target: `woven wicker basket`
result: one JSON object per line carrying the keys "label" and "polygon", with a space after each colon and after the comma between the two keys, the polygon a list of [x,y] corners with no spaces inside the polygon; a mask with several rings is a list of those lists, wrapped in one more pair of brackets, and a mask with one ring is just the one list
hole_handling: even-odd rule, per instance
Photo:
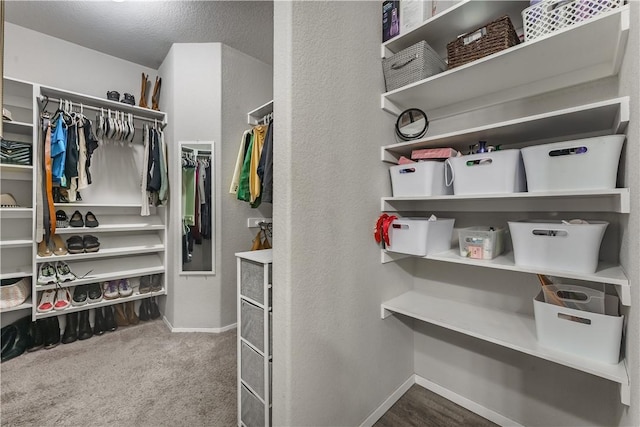
{"label": "woven wicker basket", "polygon": [[506,15],[486,25],[459,37],[455,40],[447,44],[448,62],[448,68],[451,69],[476,60],[514,46],[520,43],[518,36],[509,17]]}
{"label": "woven wicker basket", "polygon": [[29,277],[18,279],[3,279],[0,288],[0,309],[6,309],[18,306],[25,302],[31,294],[31,281]]}
{"label": "woven wicker basket", "polygon": [[385,81],[386,91],[390,91],[402,87],[411,83],[419,81],[446,70],[446,64],[425,41],[421,41],[387,58],[383,58],[382,62]]}

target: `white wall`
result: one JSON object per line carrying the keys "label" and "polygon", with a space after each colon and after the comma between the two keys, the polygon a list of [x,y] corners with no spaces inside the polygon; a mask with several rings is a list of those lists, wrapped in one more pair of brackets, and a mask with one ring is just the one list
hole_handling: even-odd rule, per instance
{"label": "white wall", "polygon": [[[105,98],[108,90],[117,90],[121,96],[125,93],[132,93],[138,105],[141,89],[141,73],[148,74],[154,81],[158,71],[127,61],[25,28],[6,22],[5,27],[4,73],[6,76],[93,96]],[[152,87],[148,93],[148,102],[150,106]]]}
{"label": "white wall", "polygon": [[167,89],[167,95],[161,105],[169,114],[171,126],[166,130],[171,137],[170,174],[172,182],[176,183],[172,194],[177,195],[180,190],[175,187],[180,172],[178,141],[215,141],[215,171],[215,275],[180,275],[181,249],[179,235],[181,229],[179,204],[175,203],[171,206],[169,259],[173,261],[169,293],[166,304],[166,317],[172,327],[185,330],[217,331],[236,323],[236,271],[235,252],[249,250],[251,242],[251,232],[245,227],[248,216],[271,216],[270,206],[265,204],[258,214],[244,203],[236,200],[228,192],[242,132],[250,127],[246,124],[246,113],[272,98],[272,71],[270,66],[220,43],[178,43],[173,45],[160,68],[163,78],[163,90]]}
{"label": "white wall", "polygon": [[379,109],[379,96],[384,87],[379,52],[380,30],[380,2],[274,2],[274,32],[275,180],[277,187],[274,209],[274,284],[273,425],[314,426],[359,425],[399,386],[413,374],[413,332],[400,318],[380,319],[380,302],[402,292],[412,285],[406,264],[380,265],[380,251],[372,238],[372,226],[379,215],[379,197],[390,189],[387,168],[380,161],[380,147],[392,140],[393,119]]}

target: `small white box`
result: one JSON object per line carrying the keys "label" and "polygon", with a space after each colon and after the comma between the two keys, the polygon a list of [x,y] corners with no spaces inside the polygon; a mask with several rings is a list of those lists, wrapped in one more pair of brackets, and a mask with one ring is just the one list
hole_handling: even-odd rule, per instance
{"label": "small white box", "polygon": [[511,149],[449,158],[445,161],[451,166],[447,169],[452,172],[450,181],[445,170],[445,184],[453,183],[454,195],[483,194],[492,194],[513,193],[526,191],[526,180],[521,155],[519,149]]}
{"label": "small white box", "polygon": [[501,227],[483,227],[478,226],[461,229],[458,231],[459,236],[460,256],[475,259],[492,259],[501,254],[504,248],[504,241],[505,229]]}
{"label": "small white box", "polygon": [[430,220],[427,218],[398,218],[392,222],[388,231],[390,244],[385,248],[389,251],[411,255],[424,256],[431,254],[447,251],[451,248],[451,241],[455,219],[444,219]]}
{"label": "small white box", "polygon": [[453,186],[445,187],[444,166],[444,162],[434,161],[423,161],[414,163],[392,166],[390,168],[393,197],[412,196],[431,196],[453,194]]}
{"label": "small white box", "polygon": [[622,147],[625,139],[625,135],[610,135],[598,137],[566,141],[529,147],[521,149],[526,172],[528,189],[530,192],[545,191],[590,190],[611,189],[615,188],[619,161]]}
{"label": "small white box", "polygon": [[432,0],[400,0],[400,34],[405,34],[418,26],[431,17],[432,9]]}
{"label": "small white box", "polygon": [[606,229],[609,223],[604,221],[589,221],[589,224],[563,224],[559,221],[516,221],[508,223],[512,240],[515,264],[521,266],[593,274],[597,269],[600,246]]}
{"label": "small white box", "polygon": [[615,364],[619,362],[620,349],[624,316],[618,314],[618,298],[611,295],[605,295],[605,315],[567,308],[545,303],[542,290],[534,300],[534,312],[538,343],[542,346],[573,354],[580,357],[604,363]]}

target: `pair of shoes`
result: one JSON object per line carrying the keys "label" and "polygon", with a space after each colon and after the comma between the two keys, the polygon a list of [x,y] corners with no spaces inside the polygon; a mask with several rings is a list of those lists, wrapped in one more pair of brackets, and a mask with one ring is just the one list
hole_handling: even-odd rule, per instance
{"label": "pair of shoes", "polygon": [[125,103],[131,105],[135,105],[135,98],[132,94],[126,93],[123,96],[122,100],[119,102]]}
{"label": "pair of shoes", "polygon": [[93,284],[81,285],[74,288],[73,291],[73,297],[71,301],[72,305],[76,306],[80,306],[84,305],[88,303],[93,303],[98,302],[102,300],[102,291],[100,286],[97,282]]}
{"label": "pair of shoes", "polygon": [[53,187],[53,197],[54,203],[69,203],[69,200],[67,196],[68,194],[67,190],[65,188],[57,187]]}
{"label": "pair of shoes", "polygon": [[30,342],[26,349],[27,352],[31,352],[36,351],[44,347],[44,337],[42,327],[42,319],[38,319],[37,321],[31,323],[29,329]]}
{"label": "pair of shoes", "polygon": [[104,299],[115,299],[121,297],[127,297],[133,295],[133,289],[130,284],[128,279],[122,279],[118,280],[113,280],[102,284]]}
{"label": "pair of shoes", "polygon": [[58,235],[52,235],[50,243],[53,243],[54,249],[52,252],[45,238],[40,242],[38,244],[38,248],[37,252],[38,256],[43,257],[47,257],[53,254],[58,255],[56,256],[66,255],[68,252],[60,236]]}
{"label": "pair of shoes", "polygon": [[[59,321],[57,316],[54,316],[43,319],[40,319],[36,321],[39,325],[40,330],[42,335],[42,346],[46,349],[50,349],[56,347],[60,342],[60,328]],[[36,349],[41,348],[37,342],[37,344],[32,351]]]}
{"label": "pair of shoes", "polygon": [[82,214],[77,210],[72,214],[68,224],[72,227],[85,227],[94,228],[99,226],[99,222],[95,216],[91,211],[87,212],[83,220]]}
{"label": "pair of shoes", "polygon": [[108,331],[115,331],[118,326],[115,319],[113,311],[110,305],[104,307],[95,309],[95,314],[93,334],[96,335],[101,335]]}
{"label": "pair of shoes", "polygon": [[139,293],[142,294],[150,292],[158,292],[162,290],[162,274],[152,274],[154,275],[142,276],[140,277]]}
{"label": "pair of shoes", "polygon": [[66,242],[68,251],[72,254],[98,252],[100,245],[98,238],[92,235],[86,235],[82,237],[78,235],[75,235],[68,238]]}
{"label": "pair of shoes", "polygon": [[43,313],[49,312],[53,310],[63,310],[69,307],[71,303],[71,296],[69,290],[66,288],[59,288],[56,290],[47,290],[42,292],[38,305],[36,309],[38,312]]}
{"label": "pair of shoes", "polygon": [[53,265],[47,262],[40,265],[37,283],[41,285],[46,285],[54,283],[59,283],[68,282],[74,280],[76,277],[71,271],[69,267],[65,262],[58,261]]}
{"label": "pair of shoes", "polygon": [[115,312],[115,316],[116,322],[118,326],[123,326],[134,325],[139,323],[139,319],[135,312],[135,301],[130,301],[114,305]]}
{"label": "pair of shoes", "polygon": [[74,312],[66,315],[66,323],[62,337],[62,343],[66,344],[74,342],[78,339],[78,312]]}
{"label": "pair of shoes", "polygon": [[146,298],[142,300],[140,305],[139,312],[139,319],[143,321],[151,320],[159,318],[161,315],[159,308],[157,304],[156,297],[152,297],[150,298]]}

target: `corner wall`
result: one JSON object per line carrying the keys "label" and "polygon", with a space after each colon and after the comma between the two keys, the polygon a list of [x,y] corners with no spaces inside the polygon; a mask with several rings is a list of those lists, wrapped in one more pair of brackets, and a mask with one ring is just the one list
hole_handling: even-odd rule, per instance
{"label": "corner wall", "polygon": [[380,252],[372,237],[372,226],[379,215],[380,196],[389,190],[388,172],[380,160],[380,146],[393,141],[393,118],[380,110],[380,94],[384,88],[380,61],[380,2],[274,2],[274,93],[275,121],[274,156],[275,162],[273,316],[273,425],[315,426],[360,425],[389,396],[413,374],[413,330],[397,318],[380,319],[380,303],[411,288],[412,279],[406,270],[411,264],[380,264]]}

